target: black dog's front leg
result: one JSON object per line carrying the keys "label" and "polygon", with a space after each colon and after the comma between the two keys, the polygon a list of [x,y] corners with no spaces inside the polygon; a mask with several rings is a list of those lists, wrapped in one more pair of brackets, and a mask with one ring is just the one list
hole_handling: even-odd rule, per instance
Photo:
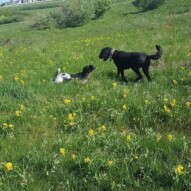
{"label": "black dog's front leg", "polygon": [[124,75],[124,70],[122,70],[120,71],[123,82],[127,83],[128,82]]}

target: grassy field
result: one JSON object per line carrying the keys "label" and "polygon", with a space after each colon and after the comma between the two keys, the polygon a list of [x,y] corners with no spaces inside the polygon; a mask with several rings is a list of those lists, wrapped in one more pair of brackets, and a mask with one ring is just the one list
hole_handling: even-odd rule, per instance
{"label": "grassy field", "polygon": [[[136,191],[151,190],[161,191],[165,190],[182,191],[191,191],[191,33],[191,0],[169,0],[157,10],[142,13],[138,12],[132,5],[130,1],[120,1],[111,5],[111,9],[101,18],[93,21],[82,27],[62,29],[52,28],[40,31],[31,29],[27,26],[34,14],[41,13],[41,9],[28,9],[10,8],[10,13],[7,17],[12,16],[14,11],[27,17],[21,22],[0,25],[0,191],[19,191],[23,190],[32,191],[66,191],[76,190],[99,191]],[[116,79],[116,67],[111,61],[103,62],[98,57],[101,49],[106,46],[120,50],[133,51],[142,51],[152,54],[156,52],[155,47],[156,43],[162,46],[164,53],[163,57],[151,64],[150,70],[153,81],[149,83],[146,78],[138,83],[132,82],[137,76],[130,70],[126,70],[125,75],[129,82],[128,84],[123,84],[120,79]],[[91,75],[86,83],[76,80],[60,84],[54,84],[52,79],[58,66],[62,71],[71,73],[80,71],[86,64],[94,64],[97,68]],[[43,10],[44,14],[57,9],[56,5]],[[1,17],[7,13],[8,8],[0,8]]]}

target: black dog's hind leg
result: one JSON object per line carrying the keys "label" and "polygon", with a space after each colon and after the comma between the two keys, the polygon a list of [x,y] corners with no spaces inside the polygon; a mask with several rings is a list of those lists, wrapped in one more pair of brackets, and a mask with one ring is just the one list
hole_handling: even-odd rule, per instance
{"label": "black dog's hind leg", "polygon": [[136,82],[142,78],[142,76],[139,70],[139,69],[132,68],[132,69],[137,75],[138,76],[135,80],[135,82]]}
{"label": "black dog's hind leg", "polygon": [[151,82],[151,78],[149,74],[149,68],[148,67],[144,67],[142,68],[144,73],[146,76],[149,82],[150,80]]}

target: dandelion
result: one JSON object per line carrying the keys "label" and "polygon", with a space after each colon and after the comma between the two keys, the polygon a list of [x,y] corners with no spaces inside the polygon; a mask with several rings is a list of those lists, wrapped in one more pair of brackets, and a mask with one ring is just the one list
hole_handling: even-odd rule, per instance
{"label": "dandelion", "polygon": [[137,160],[140,158],[136,155],[134,155],[134,159]]}
{"label": "dandelion", "polygon": [[2,77],[4,76],[0,75],[0,81],[4,78]]}
{"label": "dandelion", "polygon": [[131,136],[129,135],[128,134],[126,138],[128,142],[129,141],[131,140]]}
{"label": "dandelion", "polygon": [[123,96],[124,100],[127,96],[127,94],[124,93]]}
{"label": "dandelion", "polygon": [[170,113],[170,110],[165,104],[163,108],[166,113]]}
{"label": "dandelion", "polygon": [[7,162],[5,165],[5,166],[8,171],[13,170],[13,164],[11,162]]}
{"label": "dandelion", "polygon": [[93,102],[95,99],[96,98],[92,95],[91,94],[90,98]]}
{"label": "dandelion", "polygon": [[113,88],[116,88],[117,87],[117,83],[115,81],[113,84]]}
{"label": "dandelion", "polygon": [[90,129],[88,132],[88,133],[90,137],[94,136],[95,133],[93,129]]}
{"label": "dandelion", "polygon": [[191,51],[187,51],[186,55],[187,53],[187,56],[191,56]]}
{"label": "dandelion", "polygon": [[84,160],[85,163],[90,163],[91,161],[92,160],[88,157],[87,156]]}
{"label": "dandelion", "polygon": [[106,130],[106,126],[104,125],[103,125],[97,129],[100,131],[105,131]]}
{"label": "dandelion", "polygon": [[172,134],[168,134],[167,137],[167,138],[170,142],[173,138]]}
{"label": "dandelion", "polygon": [[184,167],[181,165],[180,165],[176,168],[176,172],[180,175],[184,173],[184,171],[183,173]]}
{"label": "dandelion", "polygon": [[9,124],[8,127],[12,129],[14,126],[13,124]]}
{"label": "dandelion", "polygon": [[76,155],[74,154],[72,154],[71,157],[74,161],[76,159]]}
{"label": "dandelion", "polygon": [[165,102],[169,101],[167,100],[169,99],[165,97],[163,100]]}
{"label": "dandelion", "polygon": [[122,109],[125,110],[127,109],[127,107],[125,103],[123,106],[122,104]]}
{"label": "dandelion", "polygon": [[5,128],[9,126],[8,125],[7,123],[3,123],[3,127]]}
{"label": "dandelion", "polygon": [[115,163],[111,160],[110,159],[107,163],[107,164],[109,167],[113,166],[113,163]]}
{"label": "dandelion", "polygon": [[64,103],[67,104],[71,103],[71,100],[69,99],[64,99]]}
{"label": "dandelion", "polygon": [[173,99],[171,102],[171,106],[174,107],[176,103],[176,99]]}
{"label": "dandelion", "polygon": [[15,76],[14,79],[15,81],[19,81],[19,77],[17,76]]}
{"label": "dandelion", "polygon": [[175,80],[171,81],[175,84],[177,84],[177,81]]}
{"label": "dandelion", "polygon": [[20,110],[16,110],[15,113],[16,116],[19,117],[21,113],[21,111]]}
{"label": "dandelion", "polygon": [[186,102],[186,107],[190,107],[191,105],[191,103],[190,102]]}
{"label": "dandelion", "polygon": [[144,101],[145,104],[148,104],[149,102],[146,98]]}
{"label": "dandelion", "polygon": [[59,150],[60,154],[64,155],[65,153],[65,148],[60,148]]}
{"label": "dandelion", "polygon": [[73,113],[69,113],[68,116],[68,121],[71,121],[69,122],[74,121],[75,117],[74,119],[75,115],[74,117]]}
{"label": "dandelion", "polygon": [[23,104],[20,104],[20,110],[23,110],[25,107]]}

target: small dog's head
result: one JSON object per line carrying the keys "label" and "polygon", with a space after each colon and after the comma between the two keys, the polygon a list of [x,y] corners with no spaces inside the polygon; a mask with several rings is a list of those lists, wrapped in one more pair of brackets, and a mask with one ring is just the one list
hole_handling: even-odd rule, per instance
{"label": "small dog's head", "polygon": [[89,65],[84,67],[82,72],[84,73],[82,74],[88,75],[89,74],[97,68],[93,65],[91,64]]}
{"label": "small dog's head", "polygon": [[103,61],[105,61],[109,58],[110,58],[111,53],[112,49],[113,48],[106,47],[102,49],[99,56],[99,59],[103,59]]}

